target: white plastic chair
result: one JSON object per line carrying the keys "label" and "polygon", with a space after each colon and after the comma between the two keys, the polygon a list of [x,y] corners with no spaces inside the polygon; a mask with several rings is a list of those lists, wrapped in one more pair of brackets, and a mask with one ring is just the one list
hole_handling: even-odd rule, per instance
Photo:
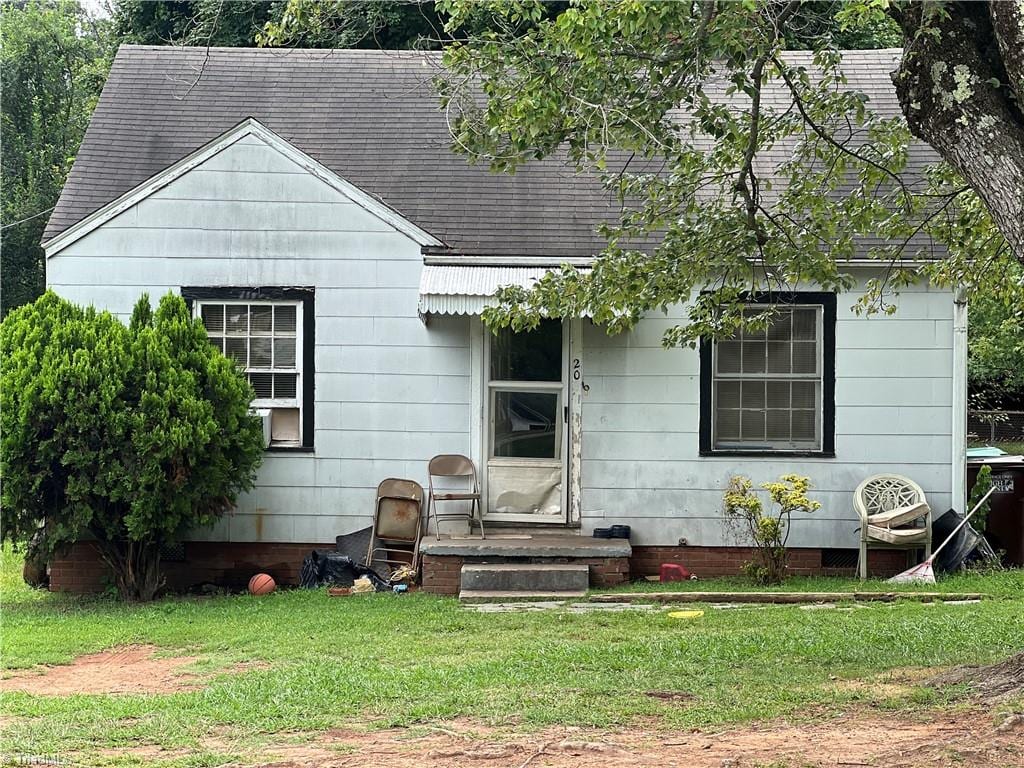
{"label": "white plastic chair", "polygon": [[[860,547],[858,567],[861,580],[867,579],[867,556],[869,544],[884,548],[915,549],[924,547],[926,559],[931,553],[931,511],[922,488],[909,478],[893,474],[879,474],[865,479],[857,488],[854,495],[854,504],[860,519]],[[923,527],[918,521],[923,520]]]}

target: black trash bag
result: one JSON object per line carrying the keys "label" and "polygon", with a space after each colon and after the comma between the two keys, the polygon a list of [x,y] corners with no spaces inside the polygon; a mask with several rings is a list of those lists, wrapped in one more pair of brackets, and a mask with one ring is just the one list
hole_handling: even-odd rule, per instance
{"label": "black trash bag", "polygon": [[319,560],[315,551],[304,558],[300,571],[299,583],[301,588],[309,589],[319,587]]}
{"label": "black trash bag", "polygon": [[304,588],[316,588],[328,586],[351,587],[356,579],[363,576],[368,577],[376,591],[389,591],[391,588],[385,580],[369,567],[355,562],[349,557],[332,551],[315,550],[304,559],[300,574],[300,585]]}
{"label": "black trash bag", "polygon": [[[935,558],[934,565],[935,572],[953,573],[975,562],[991,562],[997,560],[997,556],[985,538],[968,521],[943,548]],[[963,521],[964,517],[951,508],[932,523],[932,533],[933,547],[937,547],[949,537],[957,526]]]}

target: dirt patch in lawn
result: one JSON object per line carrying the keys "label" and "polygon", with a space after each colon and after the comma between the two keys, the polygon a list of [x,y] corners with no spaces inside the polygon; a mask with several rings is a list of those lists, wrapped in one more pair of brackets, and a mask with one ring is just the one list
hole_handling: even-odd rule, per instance
{"label": "dirt patch in lawn", "polygon": [[1002,768],[1024,764],[1024,718],[996,720],[984,709],[963,709],[956,711],[930,711],[926,713],[853,714],[816,723],[796,725],[775,723],[755,724],[716,732],[700,731],[675,732],[652,729],[614,731],[561,727],[524,735],[463,721],[432,726],[374,731],[341,729],[306,737],[290,734],[289,743],[269,747],[251,759],[264,768],[339,768],[387,764],[391,768],[447,768],[454,765],[487,768],[638,768],[643,765],[688,768],[751,768],[768,765],[779,768],[855,768],[875,766],[890,768],[937,768],[955,764],[963,768]]}
{"label": "dirt patch in lawn", "polygon": [[17,672],[0,680],[0,691],[21,691],[37,695],[64,696],[78,694],[159,694],[195,690],[198,686],[196,677],[179,671],[181,667],[194,663],[198,659],[188,656],[160,657],[155,656],[157,647],[149,645],[131,645],[78,657],[71,664],[41,667]]}

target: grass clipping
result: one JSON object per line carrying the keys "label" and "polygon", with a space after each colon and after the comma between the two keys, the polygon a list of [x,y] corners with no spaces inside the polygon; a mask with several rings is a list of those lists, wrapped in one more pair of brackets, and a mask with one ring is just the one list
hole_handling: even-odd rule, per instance
{"label": "grass clipping", "polygon": [[964,666],[955,668],[931,679],[928,684],[935,687],[966,684],[972,693],[982,700],[995,702],[1019,696],[1024,696],[1024,651],[1001,662],[986,666]]}

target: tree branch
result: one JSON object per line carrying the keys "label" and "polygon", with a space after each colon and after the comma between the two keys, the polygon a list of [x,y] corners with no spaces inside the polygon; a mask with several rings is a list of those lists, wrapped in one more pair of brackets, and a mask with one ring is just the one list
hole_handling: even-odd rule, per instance
{"label": "tree branch", "polygon": [[789,74],[783,62],[776,57],[774,62],[791,93],[802,118],[807,125],[816,135],[830,145],[847,155],[873,167],[884,174],[893,181],[903,193],[905,209],[909,209],[910,205],[911,193],[903,179],[897,174],[879,163],[864,155],[847,147],[844,142],[840,142],[812,118],[798,89]]}
{"label": "tree branch", "polygon": [[756,237],[758,246],[762,247],[767,241],[767,235],[757,220],[756,215],[758,207],[758,181],[753,168],[753,162],[758,148],[761,114],[761,98],[764,81],[764,72],[767,62],[774,57],[773,47],[779,38],[779,29],[792,14],[799,8],[800,4],[798,0],[786,4],[772,26],[772,35],[767,44],[767,50],[757,58],[751,70],[750,77],[753,89],[748,140],[735,189],[744,199],[748,227]]}

